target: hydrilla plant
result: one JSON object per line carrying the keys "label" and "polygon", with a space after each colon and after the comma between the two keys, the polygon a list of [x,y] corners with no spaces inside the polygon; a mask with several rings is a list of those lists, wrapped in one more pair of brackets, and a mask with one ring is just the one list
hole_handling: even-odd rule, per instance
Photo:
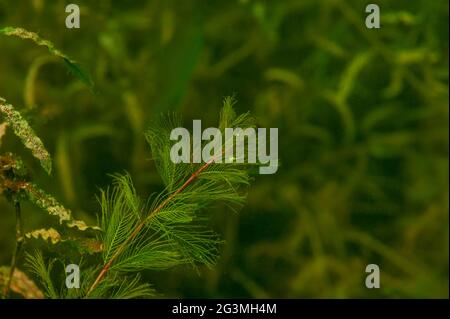
{"label": "hydrilla plant", "polygon": [[[250,174],[256,164],[236,163],[216,164],[213,157],[205,163],[172,163],[170,156],[171,146],[170,131],[181,124],[181,118],[175,115],[168,115],[152,125],[145,135],[152,152],[156,166],[165,186],[161,193],[144,198],[138,195],[129,174],[113,175],[113,185],[101,192],[98,199],[101,210],[98,227],[89,227],[82,221],[74,220],[69,210],[28,180],[21,160],[12,154],[2,155],[0,170],[0,191],[6,195],[15,203],[17,216],[17,243],[9,275],[3,275],[5,297],[17,276],[24,274],[15,270],[17,257],[24,240],[40,238],[50,242],[54,246],[75,247],[77,261],[81,271],[80,288],[69,289],[64,286],[64,271],[57,266],[75,262],[61,251],[47,260],[41,250],[26,253],[26,263],[30,271],[39,281],[42,287],[42,293],[36,286],[28,285],[39,291],[34,296],[44,295],[49,298],[137,298],[153,296],[155,292],[150,284],[141,282],[140,272],[144,270],[164,270],[178,265],[213,266],[218,256],[221,241],[218,235],[207,227],[208,213],[214,203],[224,202],[234,209],[245,203],[245,190],[251,181]],[[0,104],[1,113],[16,134],[32,152],[47,172],[51,172],[51,159],[43,144],[28,124],[12,106],[1,99]],[[20,200],[29,199],[49,213],[58,217],[62,228],[73,228],[78,231],[68,237],[54,229],[39,229],[23,235],[20,207]],[[252,127],[254,122],[248,114],[237,116],[233,109],[234,100],[226,97],[220,117],[219,129]],[[38,44],[47,46],[52,53],[63,58],[75,75],[84,74],[74,62],[54,48],[53,44],[23,29],[5,28],[0,33],[31,39]],[[80,79],[89,85],[89,77],[82,75]],[[2,285],[2,276],[0,272],[0,285]]]}

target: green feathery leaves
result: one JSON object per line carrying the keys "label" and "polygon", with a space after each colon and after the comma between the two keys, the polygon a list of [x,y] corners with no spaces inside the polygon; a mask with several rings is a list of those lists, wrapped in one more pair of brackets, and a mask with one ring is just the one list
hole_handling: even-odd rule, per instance
{"label": "green feathery leaves", "polygon": [[103,239],[103,258],[105,262],[109,261],[113,256],[114,252],[118,250],[121,245],[130,237],[134,229],[138,225],[140,217],[140,213],[138,208],[139,202],[133,188],[128,176],[116,176],[112,191],[102,191],[101,198],[101,205],[102,209],[101,224],[104,230]]}
{"label": "green feathery leaves", "polygon": [[[122,299],[145,298],[155,297],[156,293],[150,284],[142,283],[139,275],[132,277],[125,277],[116,272],[113,272],[100,284],[96,288],[89,296],[89,298],[103,298],[107,295],[109,299]],[[79,298],[85,296],[88,286],[84,285],[78,292],[74,292],[78,295],[74,298]],[[91,269],[88,275],[91,279],[95,279],[95,269]],[[91,282],[88,280],[83,278],[86,283]]]}
{"label": "green feathery leaves", "polygon": [[[245,202],[245,195],[241,190],[250,184],[249,173],[252,165],[231,163],[226,165],[212,162],[195,164],[174,164],[170,158],[171,141],[170,136],[171,129],[179,126],[180,120],[177,116],[166,116],[146,133],[146,138],[150,145],[157,167],[165,186],[165,190],[147,201],[153,200],[150,206],[136,194],[130,175],[115,175],[112,188],[102,192],[100,200],[102,209],[101,226],[104,231],[101,237],[103,244],[103,266],[88,292],[90,297],[97,293],[103,282],[118,273],[136,272],[146,269],[164,269],[183,264],[211,266],[215,264],[218,254],[218,248],[221,241],[215,233],[206,226],[208,220],[205,209],[219,201],[234,207],[241,205]],[[237,116],[233,109],[234,100],[226,98],[220,120],[220,128],[240,126],[244,128],[253,126],[253,121],[248,114]]]}
{"label": "green feathery leaves", "polygon": [[51,274],[55,260],[51,260],[48,264],[44,261],[44,257],[40,251],[35,251],[34,255],[27,253],[25,257],[27,265],[29,269],[39,280],[44,288],[44,292],[47,298],[56,299],[60,298],[60,295],[54,287],[52,277],[51,279]]}
{"label": "green feathery leaves", "polygon": [[164,184],[169,192],[175,189],[185,176],[186,177],[193,172],[194,167],[189,164],[182,163],[178,164],[173,163],[170,159],[171,144],[169,143],[171,130],[172,128],[181,126],[181,118],[175,114],[163,116],[150,127],[146,133],[146,138],[151,148],[152,156],[159,174]]}
{"label": "green feathery leaves", "polygon": [[[222,202],[234,208],[245,203],[245,196],[243,191],[250,183],[251,164],[222,164],[212,161],[196,164],[173,164],[170,158],[171,141],[169,135],[172,128],[177,126],[181,119],[174,117],[165,117],[158,126],[153,127],[146,135],[165,186],[164,191],[144,201],[136,192],[131,177],[127,174],[113,176],[114,181],[111,187],[101,192],[99,200],[102,210],[100,220],[102,231],[98,239],[101,243],[102,265],[95,267],[84,267],[83,274],[82,287],[75,292],[62,293],[62,297],[73,298],[87,297],[92,298],[127,298],[146,297],[154,295],[154,291],[149,285],[140,283],[139,277],[130,277],[130,274],[148,269],[159,270],[186,264],[196,267],[200,265],[213,266],[217,258],[221,241],[217,234],[207,227],[208,210],[215,202]],[[233,109],[233,99],[226,99],[221,115],[220,128],[239,126],[243,128],[252,126],[252,120],[248,114],[237,116]],[[34,273],[38,275],[47,288],[47,295],[53,297],[57,295],[53,284],[49,283],[52,264],[46,265],[39,252],[34,256],[27,256]],[[58,207],[50,199],[47,206]]]}
{"label": "green feathery leaves", "polygon": [[114,283],[112,291],[110,295],[110,299],[123,299],[144,298],[156,296],[156,292],[152,289],[150,285],[145,283],[141,283],[140,275],[136,275],[135,277],[130,279],[126,278],[124,279],[118,276],[118,277]]}

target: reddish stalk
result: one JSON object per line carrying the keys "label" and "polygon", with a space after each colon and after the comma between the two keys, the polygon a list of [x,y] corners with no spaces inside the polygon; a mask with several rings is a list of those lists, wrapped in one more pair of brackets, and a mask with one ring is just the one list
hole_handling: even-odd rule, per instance
{"label": "reddish stalk", "polygon": [[169,196],[157,207],[139,224],[133,232],[117,250],[108,262],[102,268],[99,274],[96,279],[87,292],[86,296],[87,298],[103,279],[115,261],[123,252],[126,247],[140,232],[144,226],[176,196],[190,185],[198,176],[202,172],[214,162],[216,158],[212,158],[191,175],[185,182],[185,183]]}

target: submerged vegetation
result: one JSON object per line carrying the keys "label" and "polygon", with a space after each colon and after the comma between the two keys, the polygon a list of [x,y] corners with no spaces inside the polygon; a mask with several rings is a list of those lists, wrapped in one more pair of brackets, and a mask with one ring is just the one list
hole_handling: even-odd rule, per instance
{"label": "submerged vegetation", "polygon": [[[137,195],[130,175],[114,175],[112,188],[102,191],[99,201],[101,208],[100,226],[89,227],[83,221],[73,220],[71,212],[27,179],[24,165],[20,159],[9,153],[0,157],[2,175],[0,182],[1,192],[11,200],[16,208],[16,246],[8,274],[3,276],[3,296],[9,298],[14,275],[17,269],[17,260],[22,252],[21,248],[25,240],[42,239],[54,246],[69,241],[76,246],[81,246],[87,237],[68,237],[63,239],[59,232],[53,228],[35,230],[23,235],[23,220],[21,214],[21,200],[27,199],[58,218],[61,225],[77,228],[82,231],[91,229],[100,233],[95,238],[97,250],[90,250],[94,254],[101,254],[101,258],[97,258],[91,263],[83,262],[83,250],[78,250],[83,273],[82,284],[74,289],[64,286],[66,281],[55,283],[53,277],[53,267],[56,262],[63,262],[65,255],[60,255],[45,262],[42,252],[26,253],[26,264],[43,286],[43,295],[49,298],[128,298],[153,296],[154,292],[150,285],[141,283],[139,272],[147,269],[160,270],[184,264],[213,266],[216,260],[220,241],[217,235],[203,224],[209,219],[202,211],[218,200],[233,206],[244,204],[245,197],[240,191],[242,187],[250,185],[249,170],[251,164],[242,163],[218,164],[212,159],[205,163],[193,164],[174,164],[170,157],[171,142],[170,131],[182,124],[176,116],[168,116],[146,132],[146,137],[165,185],[165,191],[144,201]],[[28,123],[14,107],[1,99],[0,111],[17,136],[39,161],[47,173],[51,173],[51,157]],[[247,113],[238,117],[233,109],[233,98],[225,98],[220,118],[220,126],[223,130],[236,127],[245,128],[253,127],[253,121]],[[33,38],[36,44],[50,46],[53,54],[62,55],[51,43],[23,29],[7,28],[6,35],[16,35],[22,38]]]}
{"label": "submerged vegetation", "polygon": [[[16,298],[140,298],[162,294],[169,297],[448,297],[448,1],[415,1],[381,3],[381,29],[365,29],[365,0],[278,1],[246,0],[204,2],[147,0],[125,1],[77,1],[81,9],[81,29],[65,29],[65,2],[36,0],[24,2],[0,1],[0,227],[0,295]],[[189,127],[193,119],[202,119],[205,127],[217,126],[216,118],[221,117],[220,129],[232,125],[279,128],[279,155],[282,165],[274,175],[259,176],[249,189],[251,173],[259,171],[256,166],[171,163],[169,137],[171,127]],[[381,271],[381,289],[367,289],[364,285],[366,264],[378,264]],[[78,263],[81,270],[80,289],[65,289],[65,266]],[[227,95],[235,95],[238,103],[226,98],[221,116],[220,103]]]}
{"label": "submerged vegetation", "polygon": [[[34,275],[38,277],[43,287],[44,295],[50,298],[81,298],[85,297],[104,298],[128,298],[153,296],[154,290],[147,284],[141,284],[138,273],[147,269],[161,270],[184,264],[213,266],[216,260],[220,241],[217,235],[203,224],[209,218],[200,212],[216,201],[220,201],[233,205],[243,205],[245,198],[240,192],[240,187],[249,185],[249,163],[218,165],[213,160],[197,164],[174,164],[170,157],[171,142],[170,130],[182,124],[173,116],[169,116],[147,131],[146,137],[165,185],[165,191],[145,201],[138,196],[129,175],[114,175],[113,187],[102,192],[99,201],[101,208],[100,226],[89,227],[82,221],[73,220],[71,213],[52,197],[27,180],[23,162],[11,154],[1,156],[1,191],[16,205],[16,225],[17,231],[16,246],[9,274],[5,276],[3,294],[8,298],[23,242],[30,239],[42,239],[55,246],[69,240],[75,245],[81,245],[85,237],[69,237],[65,239],[53,228],[35,230],[23,235],[20,202],[25,197],[50,214],[59,217],[59,223],[84,231],[90,228],[101,233],[96,236],[98,250],[91,253],[101,253],[101,262],[82,263],[83,278],[81,287],[71,290],[64,286],[65,280],[57,286],[52,277],[53,264],[63,261],[67,256],[58,256],[47,262],[39,250],[26,255],[26,263]],[[18,111],[1,99],[0,110],[15,133],[39,161],[48,174],[51,170],[51,160],[41,141]],[[236,116],[231,98],[226,98],[221,115],[220,128],[252,127],[252,120],[248,114]],[[29,33],[21,28],[19,33],[8,33],[22,36]],[[81,253],[77,260],[84,260]],[[38,45],[45,40],[38,40]],[[127,278],[130,273],[135,276]]]}

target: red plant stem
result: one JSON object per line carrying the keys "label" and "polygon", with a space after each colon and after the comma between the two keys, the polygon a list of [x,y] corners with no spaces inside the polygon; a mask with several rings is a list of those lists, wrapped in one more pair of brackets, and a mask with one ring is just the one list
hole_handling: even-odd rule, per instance
{"label": "red plant stem", "polygon": [[212,158],[191,175],[185,182],[185,183],[169,196],[144,219],[136,228],[133,232],[121,245],[114,254],[108,262],[102,268],[99,274],[96,279],[87,292],[86,297],[88,297],[91,293],[98,285],[107,273],[110,268],[114,262],[123,252],[126,247],[140,232],[145,225],[160,211],[176,196],[192,183],[198,176],[201,173],[215,161],[215,158]]}

